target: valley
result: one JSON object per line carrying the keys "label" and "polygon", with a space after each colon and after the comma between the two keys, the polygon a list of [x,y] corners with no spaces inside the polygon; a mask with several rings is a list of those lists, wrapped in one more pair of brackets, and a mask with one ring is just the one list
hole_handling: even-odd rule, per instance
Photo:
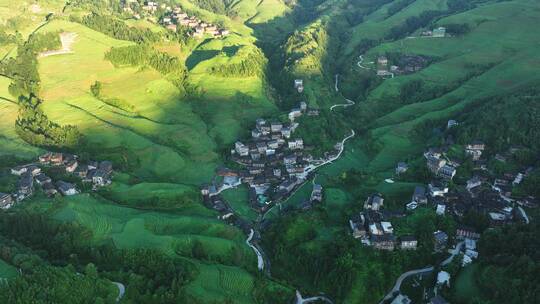
{"label": "valley", "polygon": [[[540,179],[539,51],[540,38],[533,29],[539,18],[540,6],[535,0],[315,0],[196,0],[120,1],[60,0],[0,1],[0,165],[0,277],[5,280],[0,298],[3,303],[170,303],[394,303],[403,296],[413,303],[436,303],[439,297],[451,303],[534,303],[538,264],[538,187]],[[12,169],[37,163],[48,151],[74,155],[80,167],[95,161],[112,163],[111,181],[95,188],[96,179],[78,177],[76,171],[39,165],[50,177],[73,184],[79,194],[49,194],[34,174],[31,195],[21,195],[23,176],[14,175]],[[436,282],[441,271],[451,275],[449,286]],[[474,283],[474,288],[464,288],[464,281]],[[446,235],[444,242],[435,236]]]}

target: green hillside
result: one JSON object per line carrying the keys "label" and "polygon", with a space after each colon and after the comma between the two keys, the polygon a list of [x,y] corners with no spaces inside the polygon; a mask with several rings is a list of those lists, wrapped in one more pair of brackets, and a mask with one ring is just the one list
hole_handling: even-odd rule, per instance
{"label": "green hillside", "polygon": [[[64,288],[71,283],[88,286],[84,299],[98,303],[115,302],[113,281],[126,284],[125,303],[292,303],[296,289],[305,297],[324,293],[336,303],[379,303],[402,272],[442,260],[431,248],[432,232],[439,229],[453,233],[461,220],[450,216],[438,216],[427,206],[393,221],[397,235],[414,234],[423,242],[418,250],[383,252],[364,246],[350,236],[349,219],[360,211],[367,196],[379,191],[385,198],[385,208],[401,212],[416,186],[430,182],[422,154],[428,147],[443,146],[451,135],[450,154],[463,157],[463,145],[477,138],[486,141],[490,157],[518,146],[526,151],[504,167],[488,162],[489,172],[529,167],[532,177],[515,192],[523,196],[537,194],[539,103],[540,35],[534,30],[540,20],[540,4],[533,0],[162,0],[152,9],[142,1],[43,0],[26,2],[0,0],[0,183],[0,189],[14,190],[19,177],[10,175],[10,168],[31,162],[46,151],[71,152],[86,160],[112,160],[115,174],[111,184],[96,191],[85,189],[79,195],[49,198],[37,187],[33,196],[0,213],[0,277],[8,278],[6,286],[0,286],[6,301],[25,303],[47,284],[34,268],[54,276],[54,287],[44,292],[60,303],[74,295]],[[249,206],[249,187],[243,186],[221,193],[235,214],[227,222],[200,197],[200,186],[213,180],[219,167],[244,168],[231,159],[230,152],[237,140],[248,141],[256,118],[287,121],[287,112],[303,101],[314,114],[301,116],[295,136],[303,138],[307,153],[317,158],[327,156],[344,137],[354,131],[339,158],[320,168],[292,195],[263,215]],[[494,249],[483,243],[490,256],[459,274],[456,288],[443,294],[460,303],[473,303],[454,293],[479,294],[478,288],[494,287],[507,273],[516,276],[512,269],[501,266]],[[220,30],[204,32],[203,26],[165,26],[174,9]],[[308,210],[301,210],[312,194],[312,181],[323,185],[324,201]],[[263,253],[265,270],[257,269],[257,254],[246,242],[251,227],[256,231],[254,242]],[[421,67],[411,72],[400,72],[406,58],[423,61]],[[411,169],[403,176],[395,176],[396,163],[406,161]],[[494,304],[507,297],[482,293],[482,299]],[[516,280],[511,282],[529,294],[535,285]],[[379,57],[389,59],[381,77],[377,75]],[[452,190],[464,188],[465,175],[450,184]],[[434,37],[430,31],[445,26],[445,37]],[[449,119],[459,120],[459,127],[445,130]],[[294,79],[303,79],[303,92],[293,87]],[[496,274],[480,285],[479,275]],[[17,296],[20,286],[31,286],[27,293]],[[457,174],[470,173],[469,162]]]}

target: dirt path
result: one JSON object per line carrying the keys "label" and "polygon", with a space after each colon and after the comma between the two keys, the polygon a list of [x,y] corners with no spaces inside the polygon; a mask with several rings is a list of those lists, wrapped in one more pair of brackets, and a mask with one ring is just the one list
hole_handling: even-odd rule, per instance
{"label": "dirt path", "polygon": [[[351,106],[355,104],[355,102],[349,99],[345,98],[345,99],[347,103],[343,104],[335,104],[330,107],[331,112],[335,108],[339,107],[343,107],[345,108]],[[339,86],[338,88],[339,80],[339,74],[336,74],[335,77],[335,91],[338,92],[339,92]]]}
{"label": "dirt path", "polygon": [[297,289],[296,294],[296,304],[301,304],[308,303],[316,301],[322,301],[332,304],[334,303],[328,298],[324,296],[318,296],[306,298],[302,298],[302,296],[301,294]]}
{"label": "dirt path", "polygon": [[[368,70],[370,70],[370,68],[368,67],[363,66],[362,64],[364,60],[363,55],[361,55],[358,57],[359,59],[358,63],[357,61],[357,66],[360,68]],[[371,64],[374,62],[368,62]]]}
{"label": "dirt path", "polygon": [[39,57],[46,57],[56,55],[66,54],[73,53],[72,49],[71,48],[75,40],[78,35],[76,33],[70,32],[62,32],[64,33],[60,33],[60,39],[62,44],[62,48],[59,50],[54,50],[43,52],[39,54]]}
{"label": "dirt path", "polygon": [[125,288],[124,284],[117,282],[112,282],[113,284],[117,286],[119,293],[116,299],[116,302],[119,302],[123,297],[125,293]]}

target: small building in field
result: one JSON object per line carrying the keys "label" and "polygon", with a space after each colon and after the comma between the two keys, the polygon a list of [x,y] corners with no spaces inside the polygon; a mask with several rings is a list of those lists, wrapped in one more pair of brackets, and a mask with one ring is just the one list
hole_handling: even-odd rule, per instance
{"label": "small building in field", "polygon": [[322,186],[319,184],[314,184],[310,199],[313,203],[315,201],[319,202],[322,202]]}
{"label": "small building in field", "polygon": [[281,132],[282,128],[283,128],[283,124],[280,122],[272,122],[271,125],[271,132]]}
{"label": "small building in field", "polygon": [[51,178],[46,175],[42,173],[35,177],[36,182],[40,185],[47,184],[45,183],[50,183],[52,181]]}
{"label": "small building in field", "polygon": [[442,178],[448,180],[452,180],[456,173],[456,168],[450,165],[446,164],[447,165],[442,166],[438,172],[437,175]]}
{"label": "small building in field", "polygon": [[372,235],[370,239],[371,243],[375,249],[382,250],[386,250],[391,251],[395,249],[395,236],[391,234],[385,234],[383,235]]}
{"label": "small building in field", "polygon": [[429,193],[431,197],[441,197],[448,193],[449,189],[446,183],[442,181],[433,181],[428,185],[429,189]]}
{"label": "small building in field", "polygon": [[479,240],[480,238],[480,233],[478,233],[475,229],[463,226],[461,226],[456,229],[456,239],[461,240],[469,239],[474,240]]}
{"label": "small building in field", "polygon": [[6,193],[0,193],[0,208],[2,209],[6,209],[10,208],[13,204],[14,203],[13,199],[11,195]]}
{"label": "small building in field", "polygon": [[448,120],[447,125],[447,129],[449,129],[459,124],[458,123],[456,120]]}
{"label": "small building in field", "polygon": [[302,139],[297,139],[289,141],[288,142],[288,148],[292,150],[300,150],[304,148],[304,144]]}
{"label": "small building in field", "polygon": [[59,191],[65,196],[69,196],[74,195],[79,193],[76,189],[74,185],[70,183],[62,181],[58,181],[56,184],[56,187],[57,185]]}
{"label": "small building in field", "polygon": [[446,32],[446,28],[444,27],[440,27],[433,29],[432,33],[432,37],[440,38],[441,37],[445,37]]}
{"label": "small building in field", "polygon": [[444,232],[439,230],[439,231],[434,232],[433,237],[434,235],[434,249],[436,252],[440,252],[446,248],[448,241],[448,235]]}
{"label": "small building in field", "polygon": [[104,186],[110,183],[109,175],[106,171],[101,169],[97,169],[94,173],[92,177],[92,181],[94,185],[99,186]]}
{"label": "small building in field", "polygon": [[292,122],[295,118],[302,116],[302,110],[301,112],[300,108],[294,108],[289,112],[288,117]]}
{"label": "small building in field", "polygon": [[52,154],[51,152],[48,152],[40,156],[39,157],[38,159],[41,164],[49,164],[50,162],[50,161]]}
{"label": "small building in field", "polygon": [[58,166],[58,165],[62,165],[64,160],[64,155],[61,153],[53,153],[50,158],[50,164]]}
{"label": "small building in field", "polygon": [[473,161],[475,161],[479,160],[482,154],[485,149],[485,145],[483,142],[479,141],[475,141],[470,144],[466,145],[465,149],[465,153],[468,155],[472,156]]}
{"label": "small building in field", "polygon": [[72,160],[67,163],[66,164],[65,168],[66,172],[71,173],[75,172],[78,166],[78,162],[76,160]]}
{"label": "small building in field", "polygon": [[408,170],[408,166],[407,163],[403,162],[399,162],[397,165],[396,169],[395,171],[397,175],[404,173]]}
{"label": "small building in field", "polygon": [[470,191],[475,188],[481,186],[482,182],[481,178],[477,176],[475,176],[473,177],[467,181],[467,185],[466,188],[469,192]]}
{"label": "small building in field", "polygon": [[383,206],[384,200],[380,194],[373,194],[367,198],[364,204],[364,209],[368,210],[372,210],[377,211]]}
{"label": "small building in field", "polygon": [[411,235],[408,235],[400,237],[400,248],[403,250],[416,250],[417,248],[418,241],[417,241],[416,237],[415,237]]}
{"label": "small building in field", "polygon": [[447,285],[445,286],[450,287],[450,277],[451,277],[449,273],[445,271],[440,271],[437,275],[437,286],[442,286]]}
{"label": "small building in field", "polygon": [[429,155],[427,158],[427,166],[429,170],[433,173],[437,174],[441,168],[445,165],[446,165],[446,160],[443,159],[432,155]]}
{"label": "small building in field", "polygon": [[42,185],[42,189],[45,194],[49,196],[52,196],[56,194],[58,192],[52,183],[53,182],[49,182]]}
{"label": "small building in field", "polygon": [[439,215],[444,215],[446,210],[446,205],[444,204],[437,204],[436,209],[436,214]]}
{"label": "small building in field", "polygon": [[427,204],[426,188],[423,186],[416,186],[412,197],[412,201],[417,203],[418,204]]}
{"label": "small building in field", "polygon": [[352,231],[352,234],[354,238],[363,238],[367,236],[367,231],[365,227],[366,220],[364,214],[360,214],[355,216],[354,216],[349,220],[349,224]]}
{"label": "small building in field", "polygon": [[390,304],[411,304],[412,302],[409,297],[400,293],[400,294],[397,295]]}
{"label": "small building in field", "polygon": [[18,176],[20,176],[27,172],[28,170],[27,166],[18,166],[11,169],[11,174]]}
{"label": "small building in field", "polygon": [[18,197],[19,198],[25,198],[32,195],[33,193],[33,177],[30,172],[25,172],[21,177],[18,183],[17,191]]}

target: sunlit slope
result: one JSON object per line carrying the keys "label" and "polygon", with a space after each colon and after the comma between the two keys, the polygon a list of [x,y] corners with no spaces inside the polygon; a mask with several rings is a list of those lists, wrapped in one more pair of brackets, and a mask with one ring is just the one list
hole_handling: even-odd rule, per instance
{"label": "sunlit slope", "polygon": [[[45,100],[43,109],[52,120],[62,124],[75,124],[87,138],[91,150],[104,153],[121,151],[123,157],[129,160],[128,166],[138,176],[191,183],[197,183],[211,175],[216,157],[213,152],[214,144],[206,134],[206,126],[192,110],[188,103],[180,100],[180,95],[177,89],[153,70],[140,70],[133,68],[114,68],[111,63],[104,59],[104,54],[113,46],[121,46],[131,44],[128,42],[115,40],[78,24],[61,21],[54,21],[42,30],[52,31],[60,30],[78,33],[73,48],[74,53],[40,58],[39,69],[42,80],[42,95]],[[93,97],[88,88],[97,80],[104,84],[104,92],[106,96],[120,98],[134,107],[134,112],[127,112],[104,103]]]}
{"label": "sunlit slope", "polygon": [[447,120],[456,115],[468,104],[479,99],[514,92],[540,82],[540,77],[537,72],[540,67],[540,54],[537,50],[540,41],[540,37],[532,31],[526,31],[522,29],[534,27],[537,22],[538,2],[523,0],[519,1],[496,3],[484,6],[439,20],[437,24],[466,23],[471,25],[472,31],[463,36],[438,39],[406,39],[382,45],[369,51],[366,56],[374,59],[376,55],[388,51],[397,51],[409,54],[418,54],[436,58],[435,62],[425,69],[415,74],[386,80],[367,97],[375,103],[398,99],[400,90],[404,84],[416,79],[421,79],[429,90],[438,90],[441,97],[406,105],[374,121],[372,135],[383,147],[369,165],[372,170],[391,170],[396,163],[412,152],[418,152],[411,133],[415,126],[427,120]]}
{"label": "sunlit slope", "polygon": [[416,0],[411,4],[392,15],[388,15],[388,8],[393,4],[391,3],[382,6],[377,10],[365,17],[363,22],[356,26],[351,31],[351,37],[345,48],[345,54],[351,54],[358,45],[364,40],[376,40],[384,38],[392,27],[402,24],[407,18],[420,15],[422,12],[430,10],[441,11],[447,9],[446,0]]}

